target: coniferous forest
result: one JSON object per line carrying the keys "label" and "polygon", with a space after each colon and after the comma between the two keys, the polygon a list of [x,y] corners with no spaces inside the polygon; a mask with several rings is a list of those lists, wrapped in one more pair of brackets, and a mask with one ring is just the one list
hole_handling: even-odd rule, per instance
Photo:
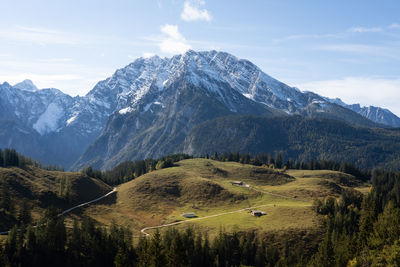
{"label": "coniferous forest", "polygon": [[[372,175],[372,191],[364,197],[350,190],[344,192],[338,200],[330,197],[323,200],[315,200],[314,211],[321,215],[326,231],[323,239],[314,251],[295,246],[279,249],[275,247],[254,232],[239,232],[227,233],[222,229],[213,240],[190,228],[180,232],[172,228],[162,234],[158,232],[149,237],[136,237],[127,229],[113,225],[108,229],[97,226],[91,218],[84,218],[79,225],[76,221],[73,226],[66,226],[62,216],[57,216],[58,212],[53,209],[48,209],[42,220],[34,227],[13,227],[0,251],[0,266],[244,266],[400,266],[400,174],[386,171],[374,171]],[[132,242],[133,238],[138,238],[138,242]]]}
{"label": "coniferous forest", "polygon": [[298,1],[294,0],[224,1],[199,0],[115,1],[4,1],[0,1],[0,267],[317,267],[400,267],[400,0],[372,1]]}
{"label": "coniferous forest", "polygon": [[[314,212],[319,215],[324,231],[322,240],[307,248],[299,242],[290,244],[282,238],[283,246],[275,246],[271,239],[254,231],[227,232],[223,229],[212,239],[191,227],[181,232],[171,227],[162,233],[157,231],[151,236],[133,236],[129,229],[114,224],[107,229],[96,224],[92,218],[85,217],[79,222],[75,221],[73,225],[67,225],[59,210],[48,208],[40,221],[33,225],[28,204],[20,210],[16,218],[18,222],[8,234],[0,246],[0,266],[400,266],[400,173],[380,170],[362,171],[352,164],[313,160],[306,162],[284,160],[279,153],[274,156],[261,154],[253,156],[248,154],[228,153],[219,154],[203,156],[222,161],[234,161],[257,165],[267,165],[271,168],[326,169],[338,170],[352,174],[364,181],[371,180],[371,191],[365,196],[351,189],[343,191],[340,198],[327,197],[315,200],[313,206]],[[147,160],[135,162],[126,162],[107,172],[85,168],[82,172],[112,184],[117,184],[127,180],[127,175],[132,178],[153,170],[170,167],[176,162],[191,157],[187,155],[171,155],[158,160]],[[3,166],[21,166],[19,162],[31,162],[11,149],[1,153]],[[3,191],[0,206],[2,212],[10,211],[12,204]]]}

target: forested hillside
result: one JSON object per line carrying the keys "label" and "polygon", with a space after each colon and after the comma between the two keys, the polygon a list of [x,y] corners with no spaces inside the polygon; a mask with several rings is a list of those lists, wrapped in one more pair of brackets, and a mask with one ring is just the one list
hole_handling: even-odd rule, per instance
{"label": "forested hillside", "polygon": [[182,232],[173,229],[161,234],[157,232],[150,238],[141,237],[138,243],[132,244],[132,235],[128,229],[118,227],[114,225],[108,230],[97,227],[91,219],[87,218],[80,224],[75,223],[72,229],[66,228],[63,218],[58,216],[51,210],[47,211],[39,227],[35,228],[29,227],[26,232],[18,232],[15,227],[9,235],[4,245],[0,247],[0,265],[18,266],[18,264],[36,266],[52,265],[63,266],[215,266],[356,266],[398,266],[400,262],[400,235],[399,182],[400,174],[390,172],[374,171],[371,192],[364,196],[351,190],[345,191],[338,200],[330,197],[315,201],[314,208],[316,213],[321,215],[321,219],[326,226],[325,238],[320,244],[317,251],[307,250],[302,246],[287,243],[282,247],[272,246],[267,237],[258,236],[251,232],[246,233],[240,232],[227,233],[222,231],[212,240],[193,229],[189,228]]}
{"label": "forested hillside", "polygon": [[379,168],[400,170],[400,131],[396,129],[364,128],[351,125],[336,120],[322,119],[308,119],[298,116],[281,117],[271,118],[251,116],[225,117],[206,122],[194,128],[188,135],[184,143],[183,152],[190,154],[199,155],[212,154],[216,152],[232,151],[256,154],[260,152],[274,154],[278,151],[285,158],[299,159],[301,161],[306,161],[310,159],[333,160],[339,162],[347,162],[352,163],[363,169]]}
{"label": "forested hillside", "polygon": [[7,149],[4,151],[0,151],[0,232],[8,230],[14,225],[24,225],[34,222],[40,219],[45,209],[49,207],[56,207],[62,209],[66,209],[74,205],[96,198],[112,190],[110,186],[97,179],[92,178],[82,173],[74,173],[61,171],[53,166],[42,166],[39,162],[23,156],[14,150]]}

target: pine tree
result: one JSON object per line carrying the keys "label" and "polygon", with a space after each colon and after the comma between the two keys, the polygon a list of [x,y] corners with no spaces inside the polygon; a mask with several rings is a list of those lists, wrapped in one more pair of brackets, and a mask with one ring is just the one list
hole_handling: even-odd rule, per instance
{"label": "pine tree", "polygon": [[173,267],[181,267],[186,266],[184,262],[187,262],[186,258],[185,249],[180,235],[178,231],[172,240],[171,245],[167,254],[167,260],[168,266]]}
{"label": "pine tree", "polygon": [[[29,258],[33,258],[34,254],[35,256],[37,252],[37,246],[35,233],[34,232],[32,226],[28,226],[27,230],[25,234],[25,247]],[[34,265],[32,262],[29,264]]]}
{"label": "pine tree", "polygon": [[202,252],[203,248],[202,243],[202,236],[200,231],[196,236],[196,239],[194,243],[194,247],[192,259],[192,266],[199,267],[204,266]]}
{"label": "pine tree", "polygon": [[165,257],[162,244],[161,235],[158,229],[157,230],[151,240],[150,246],[149,249],[150,262],[150,266],[155,267],[161,267],[165,266],[166,262],[165,261]]}
{"label": "pine tree", "polygon": [[203,266],[211,266],[212,260],[211,254],[211,250],[209,241],[207,233],[206,233],[204,237],[204,242],[202,252],[202,260]]}
{"label": "pine tree", "polygon": [[4,152],[4,165],[7,167],[15,166],[19,166],[18,154],[17,153],[15,150],[16,149],[6,149]]}
{"label": "pine tree", "polygon": [[0,167],[4,167],[4,155],[2,150],[0,148]]}
{"label": "pine tree", "polygon": [[283,161],[281,153],[278,153],[276,157],[276,161],[275,165],[278,169],[282,168]]}
{"label": "pine tree", "polygon": [[128,252],[121,247],[119,248],[114,260],[114,265],[117,267],[128,267],[132,265],[132,263],[130,260]]}
{"label": "pine tree", "polygon": [[18,214],[18,216],[17,218],[19,223],[22,224],[27,225],[31,223],[32,219],[31,215],[30,206],[29,204],[26,200],[22,202],[22,205]]}
{"label": "pine tree", "polygon": [[260,244],[257,248],[257,250],[255,260],[255,266],[259,267],[264,266],[266,266],[265,250],[265,246],[262,244]]}
{"label": "pine tree", "polygon": [[147,238],[143,237],[142,236],[139,240],[139,242],[136,250],[138,255],[138,261],[139,265],[137,266],[146,267],[150,266],[151,258],[148,252],[149,248],[149,243]]}
{"label": "pine tree", "polygon": [[3,209],[8,212],[12,215],[14,215],[15,210],[14,203],[11,198],[9,192],[7,192],[6,186],[3,184],[0,188],[0,209]]}

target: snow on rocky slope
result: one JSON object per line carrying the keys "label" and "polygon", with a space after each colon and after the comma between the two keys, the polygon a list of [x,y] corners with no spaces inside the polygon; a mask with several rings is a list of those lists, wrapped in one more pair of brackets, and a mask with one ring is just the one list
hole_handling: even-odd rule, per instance
{"label": "snow on rocky slope", "polygon": [[[71,151],[67,166],[91,145],[100,134],[114,114],[124,116],[138,112],[143,115],[167,109],[169,105],[174,105],[175,111],[179,110],[178,105],[186,104],[173,102],[170,94],[182,92],[170,89],[178,86],[191,86],[203,90],[205,95],[213,98],[230,112],[239,114],[245,105],[259,104],[278,110],[282,113],[309,116],[320,114],[366,126],[374,126],[372,122],[396,127],[400,127],[400,119],[388,110],[374,107],[365,108],[358,105],[347,105],[340,101],[325,98],[311,92],[302,92],[298,89],[287,85],[269,76],[248,60],[239,59],[232,55],[224,52],[211,51],[197,52],[190,50],[183,54],[167,58],[155,56],[148,58],[139,58],[125,67],[117,70],[112,76],[100,82],[85,96],[71,97],[56,89],[38,89],[31,81],[27,80],[12,86],[7,83],[0,84],[0,120],[12,121],[20,131],[35,133],[41,141],[34,141],[46,148],[46,138],[52,137],[55,143],[70,142],[72,137],[76,151]],[[0,141],[0,147],[7,147],[13,144],[10,132],[3,128],[5,138]],[[55,163],[49,158],[46,162]],[[248,99],[243,101],[242,96]]]}

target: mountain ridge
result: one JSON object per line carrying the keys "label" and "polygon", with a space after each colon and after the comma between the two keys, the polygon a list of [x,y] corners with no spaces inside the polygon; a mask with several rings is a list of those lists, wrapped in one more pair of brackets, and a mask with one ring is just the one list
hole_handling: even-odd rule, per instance
{"label": "mountain ridge", "polygon": [[[0,142],[0,148],[13,146],[23,153],[36,158],[40,158],[47,164],[60,164],[68,168],[72,165],[76,168],[95,161],[87,156],[103,149],[93,148],[96,144],[103,146],[108,150],[100,152],[105,158],[105,166],[111,167],[120,160],[132,159],[142,157],[162,156],[162,153],[180,152],[186,134],[197,124],[220,116],[241,115],[262,115],[275,116],[298,115],[305,117],[316,117],[331,118],[366,127],[383,127],[382,123],[397,125],[397,117],[388,110],[378,109],[374,112],[364,112],[363,108],[349,105],[328,99],[311,92],[302,92],[298,89],[287,85],[269,76],[248,60],[240,59],[226,52],[208,51],[197,52],[190,50],[183,54],[167,58],[155,56],[148,58],[141,57],[124,67],[115,71],[112,76],[99,82],[84,96],[72,97],[56,89],[38,89],[32,82],[27,80],[14,86],[4,83],[0,87],[0,111],[3,111],[0,120],[13,122],[13,128],[0,129],[3,138]],[[54,150],[47,157],[46,149]],[[14,138],[15,130],[20,137]],[[60,160],[61,156],[66,156],[65,160]]]}

